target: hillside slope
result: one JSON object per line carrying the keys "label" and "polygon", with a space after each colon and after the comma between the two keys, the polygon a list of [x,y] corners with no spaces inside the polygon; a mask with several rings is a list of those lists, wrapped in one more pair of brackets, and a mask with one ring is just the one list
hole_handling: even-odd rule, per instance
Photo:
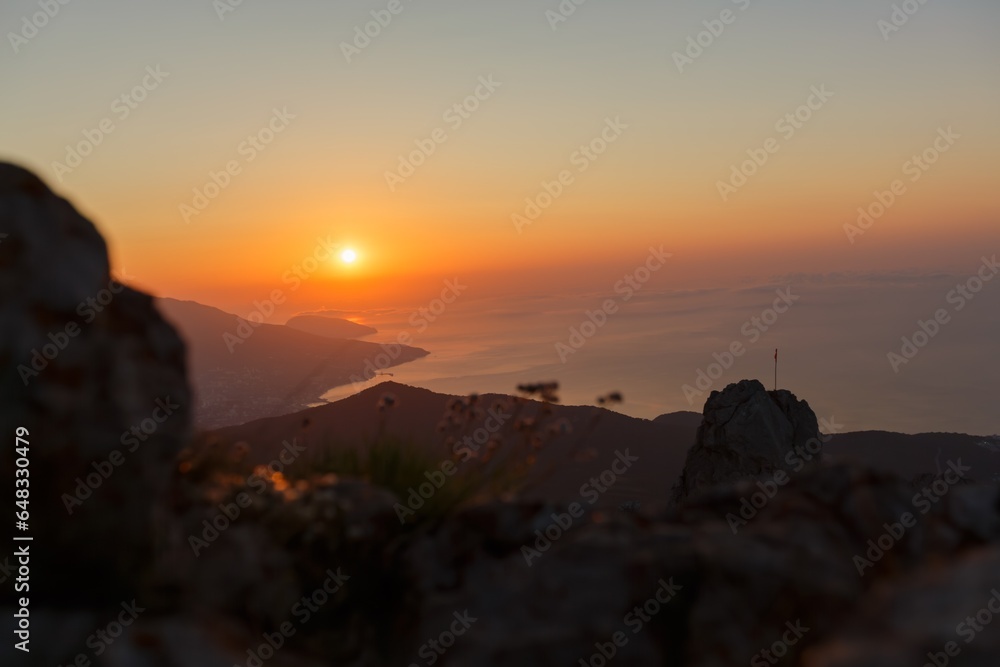
{"label": "hillside slope", "polygon": [[[362,376],[367,362],[384,353],[379,344],[352,340],[326,338],[281,325],[261,324],[252,329],[238,329],[240,321],[235,315],[193,302],[158,298],[157,304],[164,316],[178,328],[188,347],[188,364],[196,395],[195,425],[199,428],[213,428],[296,411],[318,400],[323,393],[333,387],[351,383],[351,375]],[[390,365],[396,365],[425,356],[429,353],[419,348],[401,346],[400,354]]]}

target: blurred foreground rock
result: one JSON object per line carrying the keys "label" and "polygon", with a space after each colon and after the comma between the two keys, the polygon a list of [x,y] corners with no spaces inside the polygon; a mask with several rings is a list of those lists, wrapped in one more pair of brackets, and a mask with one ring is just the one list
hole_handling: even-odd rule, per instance
{"label": "blurred foreground rock", "polygon": [[916,571],[904,581],[882,583],[874,587],[857,605],[857,612],[836,640],[823,643],[808,651],[803,664],[807,667],[903,667],[928,664],[940,666],[995,667],[1000,656],[1000,547],[992,547],[973,550],[952,562],[933,561]]}
{"label": "blurred foreground rock", "polygon": [[[393,496],[361,483],[330,479],[318,481],[302,492],[272,489],[196,560],[176,585],[190,585],[186,606],[214,616],[242,617],[266,634],[279,626],[291,600],[314,589],[322,569],[336,564],[352,574],[346,592],[299,629],[287,651],[353,665],[449,665],[525,666],[599,664],[646,665],[730,666],[775,664],[852,667],[881,664],[871,658],[898,648],[906,655],[953,632],[964,604],[974,614],[993,594],[996,551],[1000,546],[1000,497],[996,488],[965,483],[959,473],[946,473],[920,488],[893,476],[844,465],[804,469],[757,507],[749,499],[762,492],[758,480],[716,486],[679,505],[651,512],[570,512],[570,508],[535,502],[488,503],[404,531],[395,518]],[[193,527],[213,512],[210,502],[228,503],[239,485],[220,496],[189,505],[186,523]],[[995,656],[1000,620],[966,656]],[[269,573],[246,565],[267,558],[279,565]]]}
{"label": "blurred foreground rock", "polygon": [[143,568],[153,556],[158,519],[153,506],[164,490],[175,457],[188,435],[191,396],[185,374],[183,344],[173,328],[160,317],[149,296],[125,287],[111,277],[105,243],[93,225],[34,175],[10,164],[0,164],[0,337],[0,431],[3,435],[0,478],[13,489],[15,428],[28,429],[30,469],[29,531],[36,547],[32,562],[36,575],[30,589],[54,604],[112,602],[132,593]]}
{"label": "blurred foreground rock", "polygon": [[[566,509],[546,507],[496,506],[465,511],[434,535],[415,542],[406,559],[412,585],[421,590],[418,639],[423,642],[445,630],[450,613],[467,609],[480,620],[445,656],[445,664],[520,665],[585,664],[620,631],[628,642],[616,648],[614,664],[724,666],[753,664],[753,658],[780,640],[790,624],[809,628],[794,644],[778,649],[789,656],[836,636],[857,617],[866,593],[877,586],[890,591],[905,585],[931,563],[944,563],[1000,539],[996,490],[956,485],[925,516],[912,506],[913,490],[901,480],[847,467],[815,469],[795,479],[734,533],[726,515],[739,513],[743,500],[758,488],[749,481],[700,496],[697,502],[663,513],[636,517],[626,513],[588,516],[568,531],[552,530],[555,540],[540,539]],[[955,596],[952,607],[990,597],[990,580],[971,578]],[[920,518],[883,552],[870,551],[906,511]],[[679,585],[676,597],[664,604],[651,603],[648,623],[635,610],[654,598],[663,581]],[[859,624],[852,632],[877,643],[882,629]],[[933,619],[937,613],[910,605],[902,618],[912,623],[925,612]],[[856,556],[871,561],[860,568]],[[524,545],[537,549],[526,556]]]}

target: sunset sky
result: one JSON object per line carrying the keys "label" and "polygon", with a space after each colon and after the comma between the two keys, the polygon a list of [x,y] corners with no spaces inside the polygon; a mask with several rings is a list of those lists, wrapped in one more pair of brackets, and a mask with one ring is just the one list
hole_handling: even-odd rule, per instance
{"label": "sunset sky", "polygon": [[[999,241],[995,159],[1000,152],[1000,61],[996,37],[1000,6],[991,0],[928,2],[890,33],[891,1],[588,1],[557,23],[558,2],[438,0],[344,2],[247,0],[220,15],[224,2],[89,0],[64,4],[35,34],[24,26],[40,8],[36,0],[5,0],[0,11],[4,39],[0,68],[6,91],[0,125],[3,157],[35,170],[98,224],[111,245],[114,265],[142,289],[238,310],[282,283],[281,275],[313,253],[319,237],[358,251],[358,262],[329,261],[311,276],[296,307],[372,307],[392,301],[423,301],[441,276],[461,276],[492,292],[531,286],[544,290],[606,282],[608,272],[631,271],[653,245],[674,253],[670,285],[679,287],[733,282],[742,276],[810,272],[932,271],[968,267]],[[907,190],[881,219],[851,243],[843,229],[898,178]],[[772,137],[779,149],[725,202],[718,184]],[[511,219],[566,169],[572,178],[551,206],[519,233]],[[439,128],[445,139],[415,172],[391,190],[385,175]],[[195,216],[180,211],[233,160],[240,172]],[[905,163],[927,150],[948,127],[958,138],[915,182]],[[824,88],[831,93],[790,136],[775,124]],[[724,29],[680,72],[676,57],[700,31]],[[362,49],[344,54],[373,13],[392,20]],[[68,173],[67,151],[97,131],[101,142]],[[582,162],[578,150],[603,134],[616,137],[596,159]],[[282,130],[259,152],[243,143],[273,122]],[[451,108],[478,90],[477,108],[461,116]],[[145,82],[144,99],[128,108],[119,99]],[[295,117],[274,122],[275,108]],[[618,118],[618,134],[604,130]],[[98,132],[107,118],[114,130]]]}

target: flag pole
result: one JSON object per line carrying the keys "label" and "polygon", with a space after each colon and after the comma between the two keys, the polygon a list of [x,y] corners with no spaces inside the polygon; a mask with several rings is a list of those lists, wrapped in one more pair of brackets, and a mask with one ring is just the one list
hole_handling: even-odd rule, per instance
{"label": "flag pole", "polygon": [[774,390],[777,391],[777,370],[778,354],[778,350],[776,347],[774,358],[775,363],[774,374]]}

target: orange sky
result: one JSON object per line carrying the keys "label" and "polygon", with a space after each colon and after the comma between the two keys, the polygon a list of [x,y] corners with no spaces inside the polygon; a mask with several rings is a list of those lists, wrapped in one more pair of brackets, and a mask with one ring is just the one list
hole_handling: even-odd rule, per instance
{"label": "orange sky", "polygon": [[[330,7],[311,2],[285,8],[249,3],[221,19],[208,7],[187,3],[138,11],[98,0],[56,19],[0,65],[7,84],[18,91],[0,120],[6,157],[35,169],[101,226],[117,264],[143,289],[238,310],[282,283],[281,276],[313,253],[319,237],[358,251],[357,263],[327,262],[294,295],[301,307],[420,302],[443,276],[468,276],[485,290],[583,288],[605,276],[597,267],[628,272],[653,244],[675,253],[673,285],[738,282],[739,276],[812,271],[934,270],[968,263],[969,255],[998,246],[994,156],[1000,153],[997,87],[1000,62],[991,28],[1000,16],[997,5],[973,0],[926,6],[902,29],[885,40],[877,25],[892,10],[856,0],[809,9],[790,2],[749,5],[731,2],[675,7],[636,1],[612,7],[590,4],[554,30],[536,2],[473,8],[454,2],[410,6],[351,63],[339,46],[370,18],[369,7]],[[850,244],[843,228],[898,178],[908,190],[870,230]],[[681,73],[672,56],[727,7],[736,21]],[[718,183],[772,139],[777,149],[726,202]],[[537,220],[518,231],[511,218],[563,174],[562,192]],[[909,160],[933,146],[940,129],[961,135],[915,182]],[[78,166],[66,172],[67,153],[109,118],[114,127]],[[182,212],[229,163],[238,171],[198,215]],[[403,183],[386,178],[418,144],[435,148]],[[32,5],[17,1],[0,10],[3,25],[16,25]],[[146,88],[125,114],[118,98],[133,98],[136,85]],[[603,152],[587,157],[580,149],[590,142]],[[158,82],[147,77],[151,67],[167,73]],[[253,148],[251,134],[274,140]]]}

